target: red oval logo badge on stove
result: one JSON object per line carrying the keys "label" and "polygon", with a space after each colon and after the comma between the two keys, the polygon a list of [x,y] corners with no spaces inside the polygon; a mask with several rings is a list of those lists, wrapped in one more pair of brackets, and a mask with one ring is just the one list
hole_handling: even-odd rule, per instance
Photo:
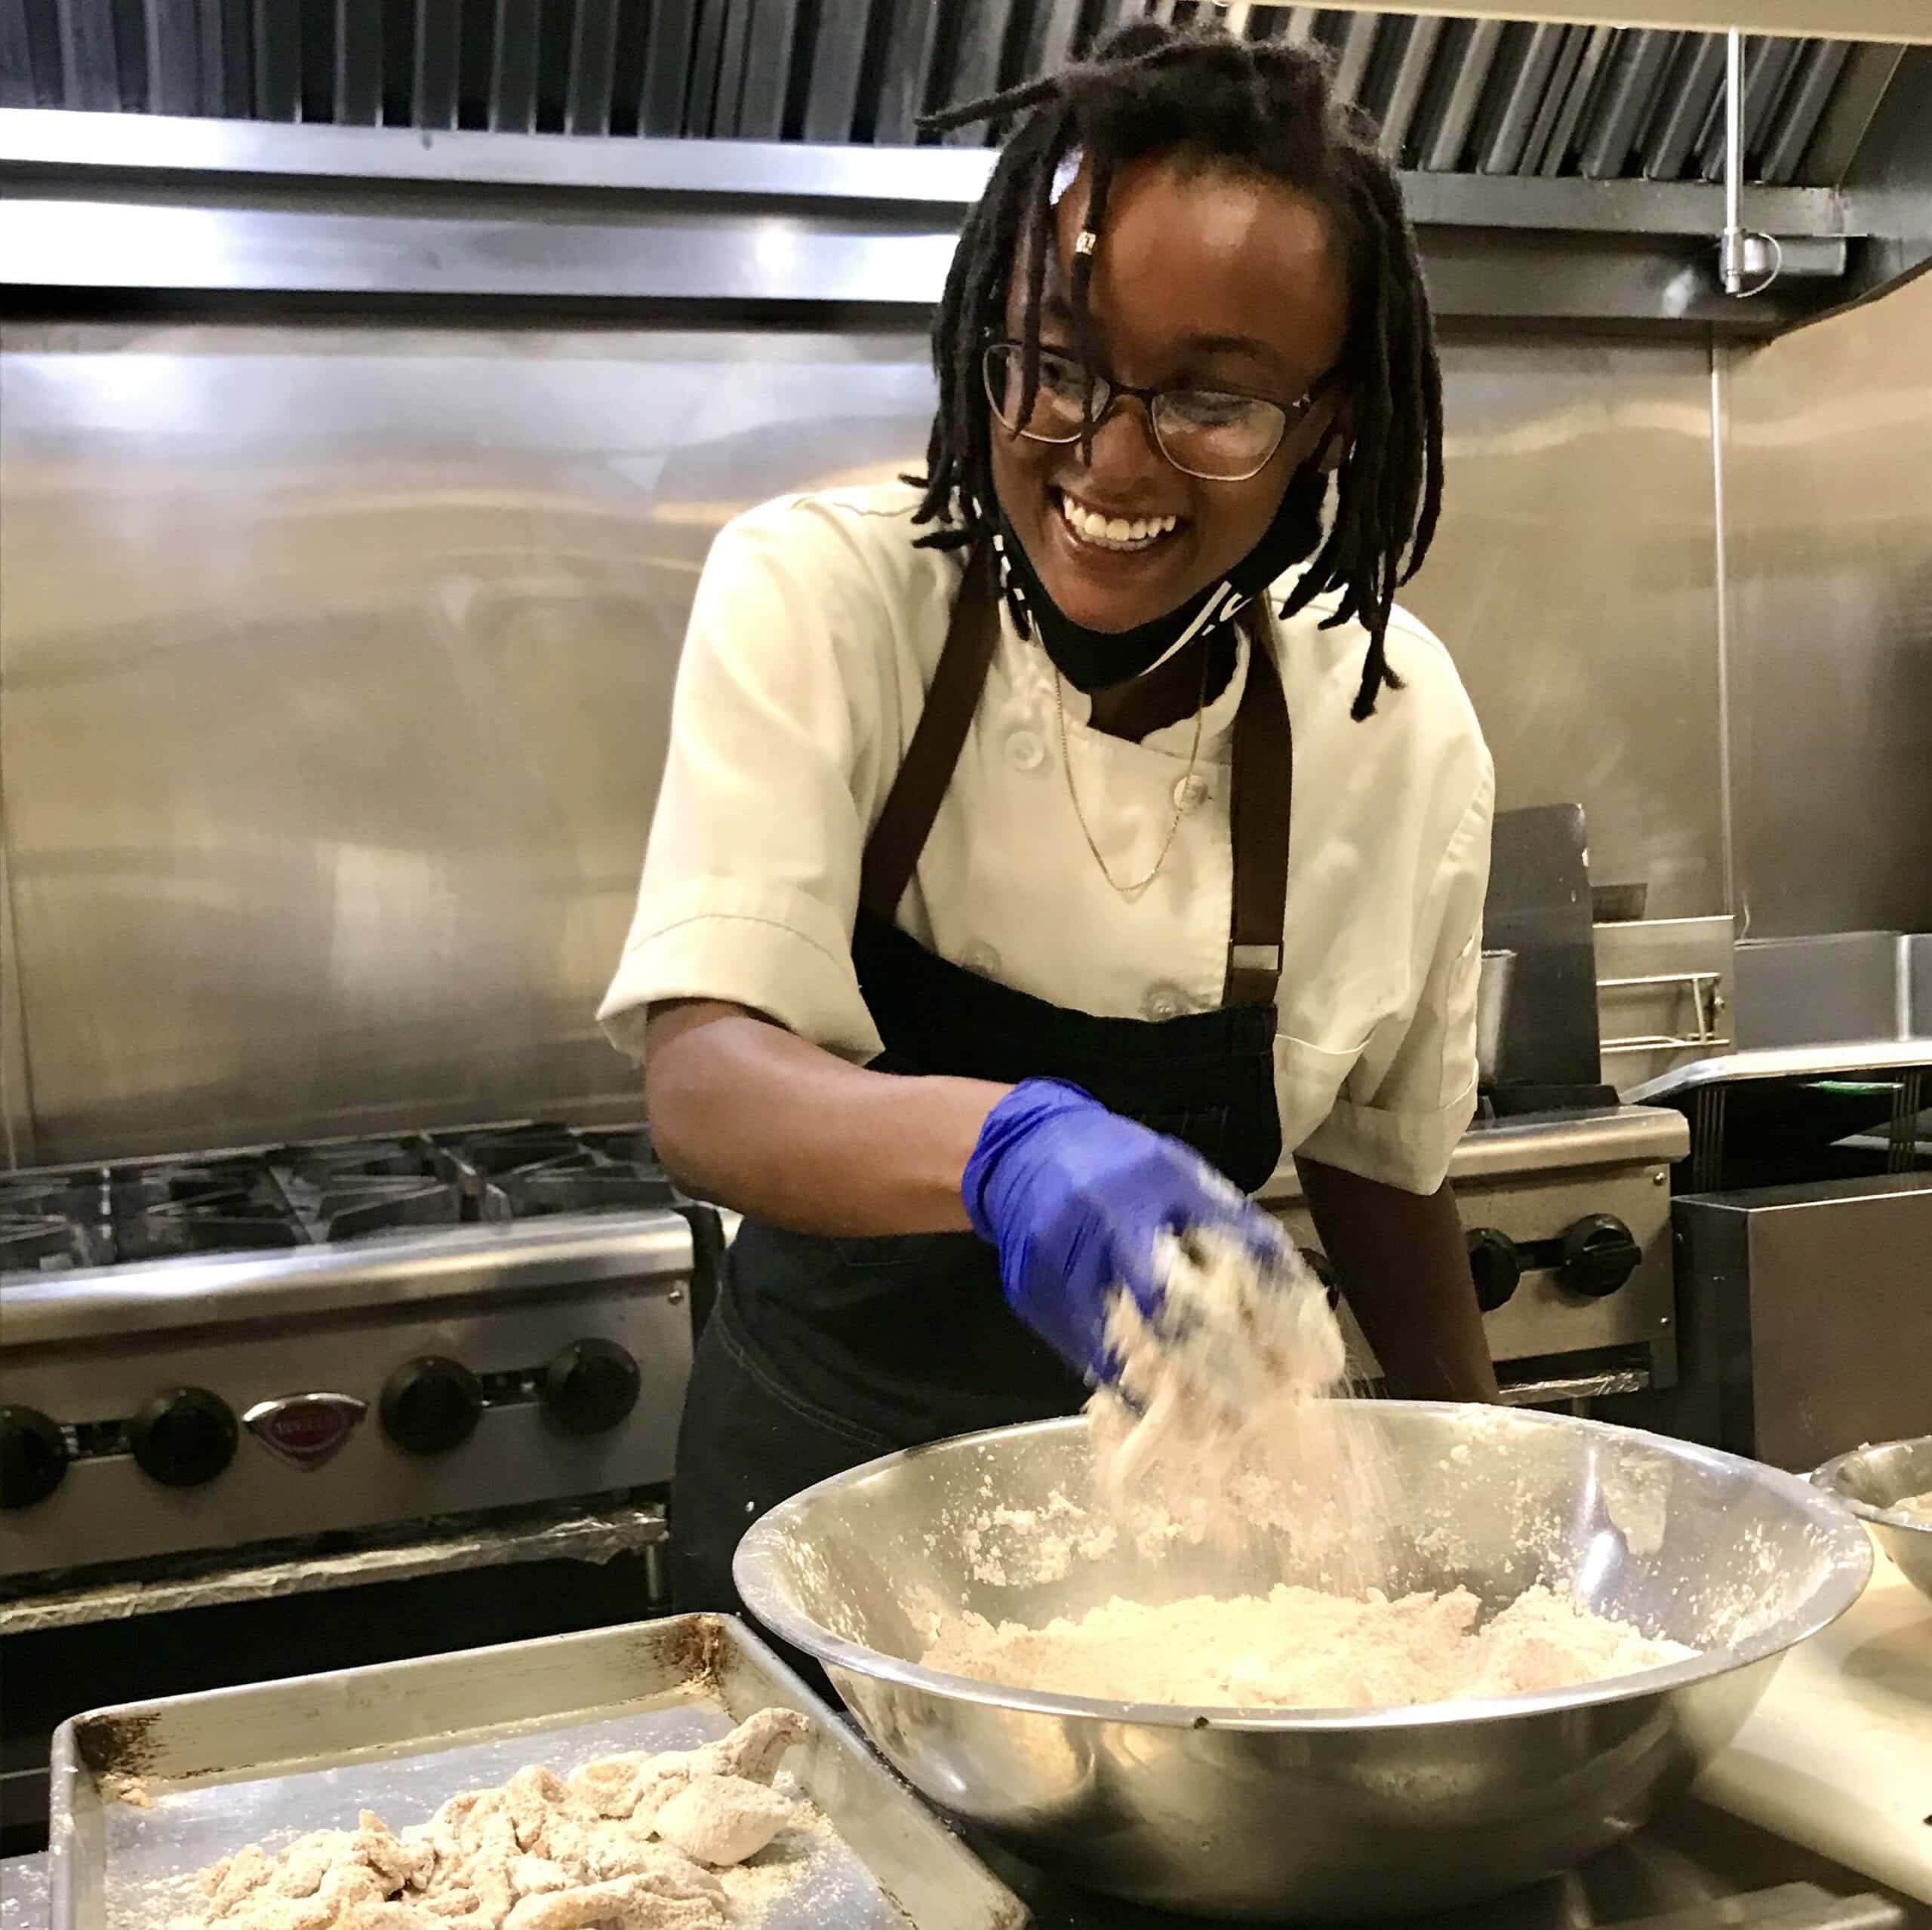
{"label": "red oval logo badge on stove", "polygon": [[338,1453],[367,1411],[367,1403],[354,1397],[336,1393],[314,1392],[263,1401],[249,1409],[242,1418],[251,1433],[281,1459],[297,1467],[312,1472]]}

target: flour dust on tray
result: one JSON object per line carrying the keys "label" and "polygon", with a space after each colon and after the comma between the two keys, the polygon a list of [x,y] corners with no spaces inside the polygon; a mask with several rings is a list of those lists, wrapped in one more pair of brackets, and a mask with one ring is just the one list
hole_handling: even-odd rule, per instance
{"label": "flour dust on tray", "polygon": [[774,1785],[785,1751],[808,1732],[808,1719],[790,1710],[762,1710],[724,1738],[694,1750],[616,1756],[586,1763],[565,1778],[542,1766],[526,1766],[502,1787],[451,1796],[429,1821],[395,1832],[366,1810],[357,1829],[313,1831],[275,1853],[252,1844],[201,1874],[205,1904],[173,1930],[733,1930],[756,1922],[789,1879],[771,1872],[803,1867],[823,1818],[804,1799]]}

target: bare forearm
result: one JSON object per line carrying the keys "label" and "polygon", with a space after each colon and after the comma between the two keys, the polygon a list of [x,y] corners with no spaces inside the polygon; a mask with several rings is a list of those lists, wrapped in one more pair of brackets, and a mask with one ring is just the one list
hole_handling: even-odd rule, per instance
{"label": "bare forearm", "polygon": [[1448,1185],[1429,1196],[1419,1196],[1301,1157],[1297,1163],[1312,1215],[1358,1322],[1380,1363],[1391,1392],[1407,1397],[1494,1401],[1499,1392],[1469,1265],[1466,1240]]}
{"label": "bare forearm", "polygon": [[854,1066],[740,1006],[688,1000],[654,1009],[647,1031],[647,1102],[654,1142],[668,1169],[691,1192],[796,1232],[851,1236],[963,1229],[968,1223],[960,1194],[961,1177],[988,1111],[1008,1088],[977,1080],[880,1074]]}

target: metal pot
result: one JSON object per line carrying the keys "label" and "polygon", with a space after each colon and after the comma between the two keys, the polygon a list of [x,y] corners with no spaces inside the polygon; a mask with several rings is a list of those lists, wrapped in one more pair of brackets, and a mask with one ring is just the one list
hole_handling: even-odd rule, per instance
{"label": "metal pot", "polygon": [[1504,1035],[1517,955],[1512,949],[1484,950],[1481,955],[1477,1015],[1477,1051],[1480,1077],[1486,1083],[1495,1078]]}

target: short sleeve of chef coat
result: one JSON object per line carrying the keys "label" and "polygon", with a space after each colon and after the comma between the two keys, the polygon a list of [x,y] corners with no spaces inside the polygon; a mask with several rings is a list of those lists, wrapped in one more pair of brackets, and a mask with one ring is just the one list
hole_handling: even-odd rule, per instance
{"label": "short sleeve of chef coat", "polygon": [[[1359,899],[1365,920],[1387,920],[1382,940],[1361,928],[1333,941],[1376,985],[1366,1036],[1349,1045],[1349,1065],[1324,1118],[1291,1151],[1419,1195],[1434,1192],[1447,1177],[1452,1153],[1472,1120],[1477,1102],[1476,1007],[1494,798],[1494,765],[1472,707],[1444,647],[1424,625],[1398,608],[1387,635],[1387,657],[1404,687],[1382,694],[1374,716],[1358,724],[1347,718],[1361,662],[1354,625],[1324,635],[1349,641],[1331,657],[1300,644],[1294,628],[1319,616],[1324,599],[1292,620],[1284,650],[1291,684],[1311,675],[1329,687],[1302,694],[1324,718],[1340,707],[1344,758],[1370,770],[1393,836],[1360,844],[1342,831],[1329,841],[1326,862],[1346,863],[1348,852],[1383,873],[1381,890],[1337,890],[1338,900]],[[1278,1085],[1287,1117],[1294,1079],[1318,1068],[1325,1055],[1303,1053],[1287,1016],[1277,1046]],[[1297,730],[1296,857],[1310,859],[1302,824],[1305,772]],[[1303,994],[1283,985],[1284,1006]]]}
{"label": "short sleeve of chef coat", "polygon": [[[598,1016],[615,1044],[641,1060],[648,1006],[694,997],[744,1005],[839,1054],[863,1062],[881,1050],[850,956],[866,816],[881,789],[882,731],[900,709],[894,642],[880,632],[919,597],[949,598],[958,574],[955,562],[905,545],[861,550],[852,539],[855,510],[829,499],[794,496],[761,506],[726,525],[715,539],[699,581],[677,678],[667,758],[632,922],[621,961]],[[897,547],[906,582],[881,582],[878,558]]]}

